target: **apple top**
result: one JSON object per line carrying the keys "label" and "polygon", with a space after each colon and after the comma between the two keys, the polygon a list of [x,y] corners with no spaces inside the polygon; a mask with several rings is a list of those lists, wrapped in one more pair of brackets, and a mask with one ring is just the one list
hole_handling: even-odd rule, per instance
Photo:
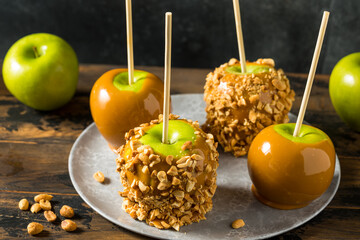
{"label": "apple top", "polygon": [[309,143],[307,144],[317,143],[329,139],[328,135],[319,129],[308,125],[302,124],[299,135],[298,137],[294,137],[293,134],[295,127],[295,123],[289,123],[285,124],[281,124],[273,125],[274,130],[279,134],[284,137],[291,141],[299,143]]}
{"label": "apple top", "polygon": [[162,143],[162,136],[163,122],[153,126],[149,129],[145,131],[145,135],[140,138],[140,142],[144,145],[148,145],[151,146],[155,153],[160,154],[164,156],[168,156],[171,155],[175,158],[179,158],[183,156],[188,154],[189,150],[182,150],[182,147],[186,141],[191,141],[193,145],[197,137],[196,136],[194,127],[185,121],[181,120],[169,120],[169,128],[168,132],[169,140],[169,144]]}
{"label": "apple top", "polygon": [[128,72],[126,71],[119,73],[115,76],[113,80],[113,84],[118,90],[123,91],[130,91],[137,92],[142,88],[144,80],[149,76],[148,72],[137,70],[135,70],[134,73],[134,83],[131,85],[129,85],[128,78]]}

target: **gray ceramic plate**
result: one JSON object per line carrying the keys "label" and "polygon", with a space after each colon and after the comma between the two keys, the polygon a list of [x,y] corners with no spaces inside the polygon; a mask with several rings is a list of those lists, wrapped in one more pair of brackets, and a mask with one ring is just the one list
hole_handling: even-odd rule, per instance
{"label": "gray ceramic plate", "polygon": [[[160,239],[189,239],[193,240],[200,239],[258,239],[271,237],[288,231],[304,223],[314,217],[325,208],[335,195],[340,181],[340,167],[338,157],[336,161],[335,175],[328,190],[319,198],[306,207],[294,210],[277,210],[264,205],[257,201],[250,191],[251,181],[248,175],[246,157],[240,158],[235,158],[230,154],[221,152],[220,146],[220,165],[218,169],[217,189],[213,199],[213,210],[206,215],[207,220],[182,227],[179,232],[172,230],[159,230],[144,223],[133,219],[121,209],[122,199],[117,193],[122,188],[116,168],[115,160],[116,156],[109,148],[106,142],[97,130],[95,124],[91,124],[82,133],[73,145],[69,157],[69,171],[72,182],[76,190],[86,203],[106,219],[122,227],[140,234]],[[205,123],[205,105],[202,94],[186,94],[172,96],[173,113],[192,120],[198,120],[200,124]],[[93,179],[92,174],[100,170],[110,180],[105,184],[100,184]],[[231,229],[231,222],[239,218],[244,219],[246,226],[239,229]],[[295,121],[295,116],[290,114],[291,121]]]}

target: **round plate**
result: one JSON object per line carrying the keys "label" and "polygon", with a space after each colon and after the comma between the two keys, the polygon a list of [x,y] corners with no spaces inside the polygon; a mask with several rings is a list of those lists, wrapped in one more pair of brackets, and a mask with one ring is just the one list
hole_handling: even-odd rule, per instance
{"label": "round plate", "polygon": [[[93,123],[83,131],[74,144],[69,155],[69,171],[72,182],[76,190],[86,203],[106,219],[122,227],[140,234],[161,239],[189,239],[193,240],[200,239],[258,239],[271,237],[288,231],[304,223],[314,217],[325,208],[335,195],[340,181],[340,167],[338,158],[336,157],[335,173],[331,185],[323,195],[304,208],[292,210],[279,210],[264,205],[257,201],[250,190],[251,182],[248,174],[246,157],[236,158],[231,154],[225,153],[219,148],[220,153],[216,192],[213,198],[213,210],[206,214],[207,219],[187,226],[181,227],[179,232],[172,230],[159,230],[144,223],[133,219],[121,208],[122,199],[118,194],[123,188],[119,179],[119,175],[116,171],[115,155],[109,148],[106,142]],[[187,119],[198,120],[201,125],[206,120],[205,105],[202,94],[172,95],[173,113]],[[93,174],[98,171],[102,171],[107,179],[103,185],[93,180]],[[239,229],[231,229],[231,223],[239,218],[243,219],[246,225]],[[293,114],[289,114],[290,119],[293,123],[296,118]]]}

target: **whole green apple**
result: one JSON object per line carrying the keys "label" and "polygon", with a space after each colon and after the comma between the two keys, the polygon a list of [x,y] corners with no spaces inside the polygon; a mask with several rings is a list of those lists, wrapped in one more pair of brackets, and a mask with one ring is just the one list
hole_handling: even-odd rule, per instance
{"label": "whole green apple", "polygon": [[330,77],[329,88],[330,95],[332,103],[336,111],[341,118],[345,122],[352,128],[357,131],[360,131],[360,51],[346,56],[339,61],[335,66],[332,72]]}
{"label": "whole green apple", "polygon": [[272,125],[264,129],[256,136],[251,144],[248,154],[248,169],[250,177],[253,183],[252,190],[254,194],[260,201],[269,206],[281,209],[291,209],[303,207],[307,205],[312,201],[322,195],[328,188],[332,180],[335,167],[335,150],[332,142],[328,136],[321,130],[307,125],[302,124],[298,138],[293,136],[295,124],[294,123],[282,124]]}
{"label": "whole green apple", "polygon": [[72,98],[75,93],[78,80],[78,62],[76,54],[70,45],[61,38],[52,34],[44,33],[35,33],[24,37],[15,42],[10,48],[5,56],[2,69],[4,82],[7,88],[18,100],[32,108],[45,111],[49,110],[53,110],[62,106],[68,102]]}

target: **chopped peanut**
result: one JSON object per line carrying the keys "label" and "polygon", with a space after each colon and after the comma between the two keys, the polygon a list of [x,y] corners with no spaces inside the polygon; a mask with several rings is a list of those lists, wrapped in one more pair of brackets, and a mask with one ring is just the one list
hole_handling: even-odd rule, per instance
{"label": "chopped peanut", "polygon": [[67,219],[63,221],[62,220],[61,225],[62,229],[69,232],[71,231],[75,231],[77,228],[77,227],[76,223],[71,220]]}
{"label": "chopped peanut", "polygon": [[61,209],[60,210],[60,215],[67,218],[72,218],[74,216],[74,212],[73,208],[67,205],[63,205]]}
{"label": "chopped peanut", "polygon": [[96,171],[98,172],[94,173],[93,178],[94,176],[94,179],[100,183],[103,183],[105,179],[104,174],[100,171]]}
{"label": "chopped peanut", "polygon": [[19,202],[19,209],[25,211],[23,210],[28,210],[29,208],[29,203],[27,199],[21,199]]}
{"label": "chopped peanut", "polygon": [[39,223],[35,222],[31,222],[29,225],[28,223],[27,230],[30,235],[35,235],[41,233],[43,230],[43,225]]}

